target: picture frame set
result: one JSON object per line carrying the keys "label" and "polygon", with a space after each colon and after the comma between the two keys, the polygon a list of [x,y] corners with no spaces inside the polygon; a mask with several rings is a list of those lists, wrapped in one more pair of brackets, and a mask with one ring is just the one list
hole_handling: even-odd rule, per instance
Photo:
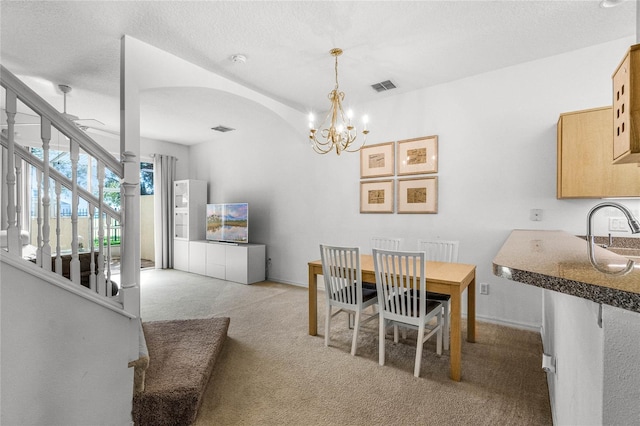
{"label": "picture frame set", "polygon": [[415,177],[415,175],[438,173],[438,136],[424,137],[397,141],[397,156],[395,148],[395,142],[389,142],[366,146],[362,147],[360,151],[360,179],[390,177],[399,176],[413,176],[409,178],[398,178],[396,186],[393,179],[360,180],[360,213],[394,213],[394,191],[397,186],[397,213],[428,213],[437,213],[438,185],[438,176]]}

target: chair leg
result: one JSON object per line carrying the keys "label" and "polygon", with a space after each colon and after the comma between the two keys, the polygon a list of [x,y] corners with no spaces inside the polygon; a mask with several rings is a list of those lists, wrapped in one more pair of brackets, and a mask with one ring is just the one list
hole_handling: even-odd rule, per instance
{"label": "chair leg", "polygon": [[422,352],[424,343],[424,339],[425,325],[423,321],[419,326],[418,334],[417,338],[416,357],[415,361],[414,374],[415,377],[419,377],[420,373],[421,362]]}
{"label": "chair leg", "polygon": [[385,322],[384,318],[380,315],[379,322],[379,365],[383,366],[385,362],[385,337],[386,333],[385,328]]}
{"label": "chair leg", "polygon": [[441,356],[442,352],[443,340],[443,321],[442,323],[443,317],[443,309],[442,307],[439,311],[437,321],[438,319],[438,328],[439,326],[437,333],[437,355]]}
{"label": "chair leg", "polygon": [[331,314],[332,308],[331,310],[331,305],[326,305],[325,314],[325,346],[329,346],[330,338],[330,330]]}
{"label": "chair leg", "polygon": [[360,324],[361,316],[361,311],[357,310],[355,314],[355,320],[353,336],[351,352],[351,355],[354,356],[356,355],[357,346],[357,342]]}
{"label": "chair leg", "polygon": [[397,324],[394,324],[394,343],[398,343],[399,339],[398,328]]}
{"label": "chair leg", "polygon": [[450,302],[445,302],[447,303],[443,303],[443,308],[444,312],[443,317],[444,339],[443,337],[444,345],[444,350],[449,350],[450,340]]}

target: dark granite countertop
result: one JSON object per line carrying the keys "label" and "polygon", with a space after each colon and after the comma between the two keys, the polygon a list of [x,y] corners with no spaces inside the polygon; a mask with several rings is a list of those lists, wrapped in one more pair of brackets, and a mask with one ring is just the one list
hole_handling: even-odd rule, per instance
{"label": "dark granite countertop", "polygon": [[[528,284],[636,312],[640,312],[640,262],[626,275],[613,275],[624,268],[628,258],[596,245],[594,252],[596,261],[603,272],[595,268],[590,261],[588,253],[588,245],[585,239],[560,231],[514,230],[507,239],[493,261],[493,271],[496,276],[523,283]],[[632,249],[640,239],[634,238],[625,238],[631,240]]]}

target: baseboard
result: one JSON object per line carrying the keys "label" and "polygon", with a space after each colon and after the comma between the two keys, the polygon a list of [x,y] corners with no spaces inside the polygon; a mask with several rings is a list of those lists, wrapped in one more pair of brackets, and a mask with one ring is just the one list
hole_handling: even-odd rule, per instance
{"label": "baseboard", "polygon": [[308,284],[306,283],[303,284],[301,283],[287,280],[273,277],[269,277],[265,280],[268,281],[278,283],[286,284],[298,287],[301,287],[308,288]]}
{"label": "baseboard", "polygon": [[523,323],[501,319],[498,319],[494,317],[490,317],[481,315],[476,315],[476,320],[479,321],[495,324],[523,330],[536,332],[540,333],[540,324],[535,324]]}

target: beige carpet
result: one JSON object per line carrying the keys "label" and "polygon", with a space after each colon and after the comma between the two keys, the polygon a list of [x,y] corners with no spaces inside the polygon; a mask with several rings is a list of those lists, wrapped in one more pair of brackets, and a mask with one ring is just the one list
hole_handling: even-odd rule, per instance
{"label": "beige carpet", "polygon": [[414,378],[415,339],[393,345],[388,336],[386,366],[378,366],[376,322],[369,323],[361,334],[357,357],[350,356],[351,332],[346,326],[346,316],[338,316],[334,324],[331,347],[324,348],[322,324],[317,337],[307,335],[307,289],[275,283],[261,283],[247,286],[176,271],[142,270],[142,315],[144,321],[221,316],[231,317],[228,336],[215,366],[196,421],[195,425],[417,425],[539,425],[552,423],[545,375],[540,368],[542,348],[539,334],[485,323],[478,323],[476,343],[463,342],[462,383],[453,382],[448,378],[449,352],[435,356],[435,344],[431,341],[425,344],[420,378]]}

